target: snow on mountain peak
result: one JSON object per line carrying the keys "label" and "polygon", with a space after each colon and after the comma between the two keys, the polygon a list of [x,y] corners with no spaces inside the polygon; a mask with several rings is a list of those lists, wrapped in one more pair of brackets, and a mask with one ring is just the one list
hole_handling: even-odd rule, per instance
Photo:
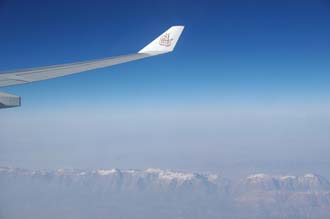
{"label": "snow on mountain peak", "polygon": [[262,174],[256,174],[248,176],[243,182],[244,185],[251,189],[258,190],[264,190],[268,191],[275,190],[293,190],[298,191],[296,190],[303,191],[312,191],[329,190],[330,186],[329,182],[324,178],[315,174],[310,173],[300,176],[286,175],[282,176]]}
{"label": "snow on mountain peak", "polygon": [[100,175],[103,176],[105,176],[117,173],[119,171],[116,169],[110,169],[108,170],[103,169],[95,171]]}
{"label": "snow on mountain peak", "polygon": [[279,177],[281,181],[282,180],[294,180],[298,177],[290,175],[285,175],[287,176],[281,176]]}
{"label": "snow on mountain peak", "polygon": [[267,178],[271,177],[270,176],[266,174],[262,173],[258,173],[260,174],[254,174],[247,177],[248,180],[255,180],[253,179],[261,180]]}
{"label": "snow on mountain peak", "polygon": [[190,173],[173,172],[169,171],[164,171],[159,174],[159,178],[162,179],[170,181],[176,180],[177,181],[188,181],[193,179],[194,177],[194,175]]}
{"label": "snow on mountain peak", "polygon": [[305,174],[304,177],[307,178],[318,178],[318,176],[312,173],[307,173],[309,174]]}

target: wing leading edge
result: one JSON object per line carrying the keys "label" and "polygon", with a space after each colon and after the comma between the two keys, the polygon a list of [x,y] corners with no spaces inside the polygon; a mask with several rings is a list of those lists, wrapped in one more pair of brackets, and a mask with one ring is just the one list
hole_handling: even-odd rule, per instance
{"label": "wing leading edge", "polygon": [[[176,45],[184,28],[183,26],[173,26],[170,28],[141,50],[137,53],[128,55],[121,56],[102,59],[83,62],[51,66],[38,68],[21,70],[0,73],[0,87],[22,84],[55,78],[78,73],[91,70],[108,67],[110,66],[128,62],[171,52],[172,52]],[[0,108],[4,108],[1,104],[1,94],[0,97]]]}

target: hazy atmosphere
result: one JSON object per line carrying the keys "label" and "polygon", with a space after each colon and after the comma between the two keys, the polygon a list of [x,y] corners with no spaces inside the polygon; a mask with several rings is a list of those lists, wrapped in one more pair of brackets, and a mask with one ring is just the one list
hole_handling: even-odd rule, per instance
{"label": "hazy atmosphere", "polygon": [[[38,168],[79,167],[103,167],[140,168],[153,167],[224,171],[224,165],[255,165],[277,167],[288,173],[296,166],[305,165],[315,171],[326,165],[329,169],[330,91],[329,86],[330,30],[329,26],[330,8],[326,1],[226,1],[186,2],[167,1],[165,5],[160,3],[126,1],[120,2],[98,1],[92,4],[88,1],[34,1],[30,3],[19,1],[0,1],[0,19],[2,28],[0,57],[2,70],[24,68],[92,59],[138,51],[142,46],[174,23],[187,26],[178,47],[173,54],[44,82],[5,88],[9,92],[19,94],[23,97],[22,108],[1,111],[1,147],[0,162],[4,165]],[[283,168],[284,163],[288,164],[287,169]]]}
{"label": "hazy atmosphere", "polygon": [[[89,185],[92,192],[83,197],[95,198],[103,190],[117,195],[118,190],[128,192],[134,183],[138,184],[136,202],[146,194],[150,202],[136,209],[143,216],[156,196],[177,187],[172,191],[182,191],[184,198],[187,191],[197,191],[202,184],[207,192],[198,195],[206,198],[195,203],[197,196],[183,201],[201,208],[192,215],[188,204],[182,207],[174,194],[160,201],[150,218],[184,218],[240,218],[232,214],[241,201],[245,203],[260,196],[257,203],[265,203],[275,196],[275,191],[288,192],[296,198],[303,193],[325,192],[318,200],[330,200],[330,134],[330,4],[328,0],[286,1],[241,1],[237,0],[209,1],[38,1],[0,0],[0,71],[83,61],[137,52],[171,25],[184,25],[185,29],[173,53],[62,78],[35,83],[1,88],[1,90],[22,96],[22,107],[0,110],[0,167],[1,191],[9,190],[0,200],[0,219],[21,218],[14,214],[15,193],[24,185],[13,181],[13,175],[31,187],[22,200],[29,199],[34,191],[46,190],[44,200],[54,200],[53,193],[61,190],[64,195],[55,200],[63,200],[71,194],[85,194],[78,185]],[[313,204],[307,202],[297,202],[296,206],[287,205],[275,210],[284,214],[274,215],[270,204],[262,213],[246,210],[252,218],[262,217],[277,218],[304,218],[308,213],[297,210]],[[70,218],[69,214],[59,212],[78,212],[87,202],[68,210],[62,206],[45,208],[62,218]],[[325,204],[310,211],[311,218],[330,218],[330,205]],[[127,212],[118,204],[112,218],[131,218]],[[71,187],[61,187],[63,182],[58,169],[75,170],[64,174]],[[107,211],[97,212],[99,205],[95,204],[89,214],[103,218]],[[227,212],[217,212],[210,203],[229,207]],[[165,176],[176,182],[168,187],[158,180]],[[36,202],[34,206],[24,208],[29,216],[41,204]],[[260,178],[269,180],[260,189],[255,187]],[[287,176],[293,175],[297,181],[287,186]],[[184,180],[192,180],[189,188],[182,187]],[[98,170],[111,170],[115,172],[102,175]],[[172,198],[178,202],[172,206],[166,205]],[[212,188],[221,199],[211,197]],[[267,185],[270,179],[277,183],[275,187]],[[116,202],[105,198],[99,204]],[[210,207],[208,215],[204,214],[204,205]],[[118,196],[123,203],[131,198]],[[105,182],[115,182],[110,189]],[[119,190],[116,186],[121,182],[125,184]],[[75,213],[71,218],[84,218]],[[213,181],[212,174],[216,174],[218,181]],[[92,186],[102,185],[99,191]],[[148,168],[156,168],[156,173]],[[133,174],[131,168],[139,172]],[[81,178],[86,173],[89,178]],[[314,211],[321,213],[315,217]],[[129,205],[136,206],[133,200]]]}
{"label": "hazy atmosphere", "polygon": [[88,168],[108,167],[129,168],[141,168],[154,167],[189,170],[216,171],[226,171],[232,168],[244,168],[237,171],[244,171],[249,167],[248,171],[281,171],[285,173],[297,173],[294,171],[309,171],[328,174],[330,162],[328,154],[330,154],[329,141],[330,116],[328,112],[306,106],[295,107],[287,105],[286,107],[274,106],[245,107],[239,106],[212,106],[212,110],[194,106],[176,106],[171,108],[150,106],[145,108],[123,109],[116,107],[112,109],[95,110],[89,109],[82,112],[76,112],[72,109],[66,108],[67,112],[47,112],[29,113],[25,112],[23,116],[13,112],[2,112],[6,116],[2,121],[6,128],[2,131],[1,160],[3,164],[14,166],[37,168],[57,168],[61,167]]}

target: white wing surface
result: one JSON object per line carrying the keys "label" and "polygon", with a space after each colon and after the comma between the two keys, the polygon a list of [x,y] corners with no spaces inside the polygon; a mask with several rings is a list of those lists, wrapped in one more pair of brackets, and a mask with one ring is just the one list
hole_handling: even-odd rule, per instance
{"label": "white wing surface", "polygon": [[[51,66],[31,69],[20,70],[0,73],[0,87],[22,84],[28,83],[60,77],[67,75],[74,74],[95,69],[107,67],[114,65],[128,62],[149,57],[166,53],[172,52],[184,28],[183,26],[173,26],[137,53],[128,55],[121,56],[102,59],[75,63]],[[0,109],[1,107],[1,101],[0,103]]]}

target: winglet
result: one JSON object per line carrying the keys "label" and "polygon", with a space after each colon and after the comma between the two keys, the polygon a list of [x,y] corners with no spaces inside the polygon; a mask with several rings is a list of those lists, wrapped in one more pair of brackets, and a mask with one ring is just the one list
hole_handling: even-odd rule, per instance
{"label": "winglet", "polygon": [[171,52],[174,50],[176,43],[177,43],[184,28],[184,26],[172,26],[172,27],[168,29],[168,30],[158,37],[145,47],[137,53],[157,54]]}

